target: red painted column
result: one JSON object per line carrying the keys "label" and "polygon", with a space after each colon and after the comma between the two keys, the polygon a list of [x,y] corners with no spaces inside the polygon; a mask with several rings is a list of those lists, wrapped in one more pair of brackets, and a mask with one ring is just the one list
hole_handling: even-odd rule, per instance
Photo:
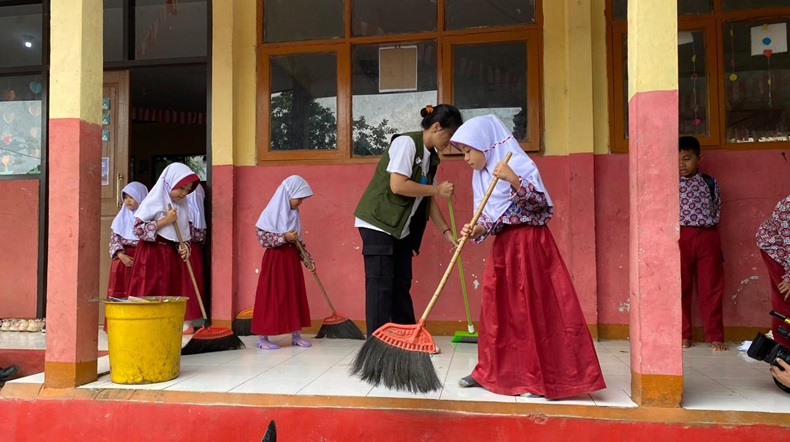
{"label": "red painted column", "polygon": [[96,369],[98,332],[99,254],[94,242],[99,234],[101,151],[102,44],[102,2],[98,0],[72,0],[51,2],[51,43],[49,147],[49,219],[47,289],[47,335],[45,365],[45,386],[52,388],[68,388],[90,382],[98,378]]}
{"label": "red painted column", "polygon": [[637,404],[645,406],[679,407],[682,394],[682,360],[681,339],[679,231],[677,144],[678,135],[677,24],[676,3],[662,0],[628,0],[629,136],[630,254],[630,317],[632,398]]}

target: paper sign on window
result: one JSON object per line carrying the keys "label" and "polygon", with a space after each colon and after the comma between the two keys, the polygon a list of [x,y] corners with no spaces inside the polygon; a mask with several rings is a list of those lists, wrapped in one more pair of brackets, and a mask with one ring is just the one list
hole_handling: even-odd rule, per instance
{"label": "paper sign on window", "polygon": [[379,92],[417,91],[417,46],[402,46],[400,47],[393,47],[379,48]]}
{"label": "paper sign on window", "polygon": [[780,53],[787,52],[787,23],[777,23],[774,24],[751,27],[751,55],[754,56],[760,55],[769,56],[774,53]]}

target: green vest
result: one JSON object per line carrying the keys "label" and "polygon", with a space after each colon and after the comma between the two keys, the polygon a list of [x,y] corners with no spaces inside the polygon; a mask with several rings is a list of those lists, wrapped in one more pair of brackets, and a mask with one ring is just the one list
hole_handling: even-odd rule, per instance
{"label": "green vest", "polygon": [[[355,216],[388,233],[399,239],[405,227],[416,198],[398,195],[393,193],[390,187],[390,174],[386,171],[390,161],[389,151],[385,151],[377,166],[372,179],[354,211]],[[422,236],[428,219],[431,197],[423,197],[420,206],[413,217],[409,227],[412,240],[412,249],[418,252]],[[402,134],[411,137],[416,146],[416,153],[413,164],[410,180],[420,183],[422,175],[422,161],[424,150],[421,131]],[[427,183],[433,183],[440,159],[436,152],[432,150],[427,176]]]}

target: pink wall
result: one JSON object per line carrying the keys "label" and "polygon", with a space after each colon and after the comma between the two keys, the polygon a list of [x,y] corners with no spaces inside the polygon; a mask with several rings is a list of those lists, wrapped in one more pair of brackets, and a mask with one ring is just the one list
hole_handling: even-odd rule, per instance
{"label": "pink wall", "polygon": [[[375,164],[355,165],[271,166],[235,168],[236,178],[235,228],[237,232],[236,256],[237,294],[234,313],[252,306],[263,249],[257,242],[254,226],[260,213],[281,181],[290,174],[299,174],[309,182],[315,194],[300,207],[305,241],[317,264],[318,273],[337,310],[353,319],[364,319],[364,282],[360,235],[354,227],[353,211],[373,172]],[[412,292],[418,316],[422,312],[437,286],[451,255],[451,251],[431,223],[422,244],[421,254],[414,259],[414,275]],[[570,186],[568,157],[544,157],[536,160],[556,207],[556,214],[550,225],[563,256],[568,260],[571,226],[567,224]],[[442,162],[439,178],[456,184],[455,213],[458,226],[471,219],[473,211],[470,184],[471,170],[460,158]],[[478,318],[483,268],[489,245],[488,240],[480,245],[468,244],[462,256],[473,318]],[[429,319],[436,321],[463,321],[465,316],[459,280],[456,272],[448,282]],[[315,283],[310,277],[306,282],[312,317],[316,319],[327,316],[329,311]],[[578,287],[588,321],[595,322],[595,283]],[[593,235],[591,206],[581,228],[589,226],[588,239]],[[592,159],[590,154],[588,172],[582,172],[591,183],[585,187],[592,193]],[[589,259],[577,268],[587,274],[582,280],[589,281]],[[446,203],[440,203],[448,223],[449,219]]]}
{"label": "pink wall", "polygon": [[0,185],[0,236],[2,240],[4,253],[0,253],[0,318],[32,318],[36,316],[37,293],[37,280],[39,180],[1,180]]}
{"label": "pink wall", "polygon": [[[740,151],[711,150],[703,152],[702,171],[719,179],[723,202],[720,228],[725,259],[724,327],[743,326],[768,326],[770,322],[767,313],[770,309],[769,287],[766,282],[767,275],[754,240],[756,229],[763,220],[769,216],[776,203],[790,193],[790,182],[787,178],[788,162],[786,154],[780,150]],[[595,155],[596,221],[599,321],[604,324],[625,324],[629,323],[628,286],[628,155]]]}

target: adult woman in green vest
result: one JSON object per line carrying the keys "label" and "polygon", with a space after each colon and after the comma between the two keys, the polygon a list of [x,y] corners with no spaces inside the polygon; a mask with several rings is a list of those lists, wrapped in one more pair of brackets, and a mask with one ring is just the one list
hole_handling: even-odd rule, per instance
{"label": "adult woman in green vest", "polygon": [[428,218],[432,220],[447,241],[455,245],[451,231],[433,197],[438,195],[448,199],[453,194],[453,184],[446,181],[435,184],[434,179],[440,159],[437,151],[446,147],[451,137],[463,121],[459,110],[452,105],[441,104],[436,106],[427,106],[421,110],[421,131],[392,136],[389,150],[382,155],[374,174],[354,213],[363,243],[362,252],[365,266],[366,318],[368,336],[386,323],[412,324],[416,323],[410,291],[412,276],[412,257],[419,249]]}

